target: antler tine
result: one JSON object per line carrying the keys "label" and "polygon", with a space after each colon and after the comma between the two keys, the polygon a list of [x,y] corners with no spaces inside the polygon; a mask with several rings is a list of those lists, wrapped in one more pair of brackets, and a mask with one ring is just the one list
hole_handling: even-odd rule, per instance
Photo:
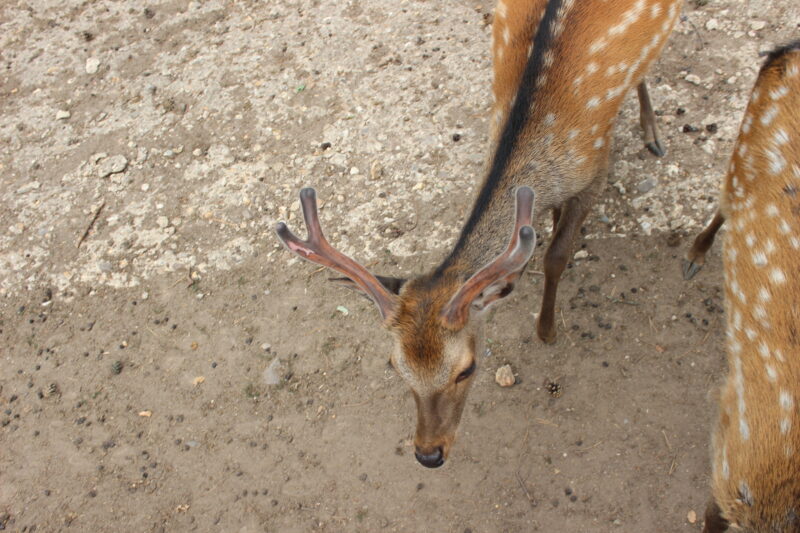
{"label": "antler tine", "polygon": [[290,251],[307,260],[333,269],[343,274],[359,286],[365,293],[371,297],[378,307],[384,321],[391,315],[396,303],[396,297],[387,290],[374,275],[370,273],[361,265],[332,247],[323,234],[319,220],[316,201],[316,191],[312,188],[303,188],[300,193],[300,198],[305,222],[308,232],[308,239],[303,241],[290,231],[284,222],[279,222],[275,228],[277,235]]}
{"label": "antler tine", "polygon": [[460,329],[465,325],[468,319],[470,306],[477,296],[495,282],[505,279],[509,284],[513,284],[519,276],[532,255],[536,244],[536,234],[532,227],[532,213],[535,196],[533,190],[526,186],[516,189],[515,227],[507,249],[493,261],[469,278],[443,309],[441,316],[444,324],[451,329]]}

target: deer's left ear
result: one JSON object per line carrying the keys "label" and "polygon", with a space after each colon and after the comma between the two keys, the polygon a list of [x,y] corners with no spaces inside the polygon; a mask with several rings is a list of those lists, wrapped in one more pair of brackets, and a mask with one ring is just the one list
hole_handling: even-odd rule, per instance
{"label": "deer's left ear", "polygon": [[[402,287],[406,283],[407,279],[403,278],[399,278],[376,275],[375,278],[390,292],[398,295]],[[338,277],[334,278],[329,278],[330,281],[349,289],[356,291],[368,297],[355,282],[345,277]]]}
{"label": "deer's left ear", "polygon": [[495,302],[509,295],[515,287],[515,283],[524,271],[524,267],[520,270],[503,279],[496,281],[485,289],[472,301],[471,308],[477,311],[482,311]]}
{"label": "deer's left ear", "polygon": [[516,190],[515,226],[507,249],[494,260],[476,273],[465,282],[442,310],[441,319],[444,326],[457,331],[465,326],[469,318],[470,309],[482,310],[497,300],[510,294],[516,282],[521,275],[534,250],[536,242],[536,234],[531,226],[533,213],[534,191],[524,185]]}

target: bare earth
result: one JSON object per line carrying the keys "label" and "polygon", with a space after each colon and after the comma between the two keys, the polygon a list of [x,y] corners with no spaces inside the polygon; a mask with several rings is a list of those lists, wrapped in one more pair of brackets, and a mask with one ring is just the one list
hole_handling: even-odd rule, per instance
{"label": "bare earth", "polygon": [[[715,407],[713,391],[723,374],[721,271],[717,246],[706,269],[692,282],[681,281],[680,260],[694,232],[709,218],[759,60],[758,53],[800,35],[800,8],[795,0],[718,0],[686,2],[683,20],[648,80],[668,154],[657,160],[642,148],[635,97],[628,96],[615,136],[613,175],[579,242],[589,256],[574,260],[560,287],[558,344],[542,346],[532,328],[541,292],[540,249],[514,296],[488,318],[489,356],[483,358],[452,456],[442,470],[425,470],[413,459],[414,401],[386,364],[391,343],[369,301],[326,283],[327,274],[292,257],[280,247],[270,228],[281,218],[299,230],[298,189],[313,184],[324,202],[321,216],[331,241],[381,274],[408,275],[433,267],[446,253],[467,213],[485,160],[491,69],[488,52],[492,4],[475,0],[110,1],[7,0],[0,4],[0,503],[0,528],[12,531],[225,531],[582,532],[699,531],[708,490],[708,440]],[[516,370],[519,384],[503,390],[494,383],[494,370],[507,362]],[[560,398],[546,391],[546,379],[561,385]],[[538,230],[547,241],[549,217],[541,216]]]}

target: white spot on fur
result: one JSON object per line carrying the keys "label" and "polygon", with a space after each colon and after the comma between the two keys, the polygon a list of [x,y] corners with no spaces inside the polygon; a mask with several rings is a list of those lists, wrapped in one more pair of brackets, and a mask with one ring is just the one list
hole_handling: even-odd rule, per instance
{"label": "white spot on fur", "polygon": [[794,403],[792,395],[788,392],[781,389],[779,397],[779,403],[782,409],[787,411],[791,411],[793,407]]}
{"label": "white spot on fur", "polygon": [[552,126],[555,122],[556,118],[555,114],[551,113],[548,113],[544,118],[544,125],[550,127],[548,126]]}
{"label": "white spot on fur", "polygon": [[656,3],[652,3],[650,11],[650,15],[651,19],[656,19],[659,15],[660,14],[662,9],[660,4]]}
{"label": "white spot on fur", "polygon": [[595,149],[599,149],[603,147],[605,143],[605,141],[602,137],[598,137],[594,142],[593,145]]}
{"label": "white spot on fur", "polygon": [[597,97],[592,97],[587,101],[586,108],[589,109],[593,109],[598,107],[601,100]]}
{"label": "white spot on fur", "polygon": [[787,132],[783,128],[779,128],[775,133],[773,137],[774,143],[780,146],[785,144],[789,142],[789,136]]}
{"label": "white spot on fur", "polygon": [[739,426],[740,432],[742,439],[746,441],[749,439],[750,433],[749,426],[745,418],[739,418]]}
{"label": "white spot on fur", "polygon": [[606,48],[608,44],[607,40],[603,36],[592,43],[589,48],[589,54],[593,54],[597,53]]}
{"label": "white spot on fur", "polygon": [[740,157],[744,157],[748,150],[748,146],[745,142],[741,142],[738,148],[737,152]]}
{"label": "white spot on fur", "polygon": [[781,421],[780,424],[780,428],[781,434],[786,435],[789,431],[791,427],[791,421],[788,417],[784,417]]}
{"label": "white spot on fur", "polygon": [[511,33],[509,27],[505,27],[503,31],[503,37],[505,45],[511,44],[510,43],[511,37]]}
{"label": "white spot on fur", "polygon": [[769,126],[777,116],[779,111],[777,106],[773,105],[767,109],[761,117],[760,121],[763,126]]}
{"label": "white spot on fur", "polygon": [[759,301],[764,302],[769,302],[771,299],[771,294],[766,288],[762,288],[759,290],[758,297]]}
{"label": "white spot on fur", "polygon": [[775,88],[770,91],[770,98],[773,100],[778,100],[782,98],[787,95],[789,91],[786,86],[780,86]]}
{"label": "white spot on fur", "polygon": [[766,266],[768,262],[766,255],[762,252],[755,252],[752,256],[753,265],[761,267]]}
{"label": "white spot on fur", "polygon": [[759,355],[763,358],[767,360],[770,356],[769,347],[765,344],[767,343],[761,342],[758,348]]}
{"label": "white spot on fur", "polygon": [[780,173],[784,169],[786,165],[786,161],[780,152],[774,149],[769,149],[765,151],[770,164],[770,171],[772,174],[776,174]]}
{"label": "white spot on fur", "polygon": [[596,73],[599,68],[596,62],[593,61],[589,63],[588,64],[586,68],[588,74],[590,75]]}
{"label": "white spot on fur", "polygon": [[786,279],[785,275],[782,270],[778,268],[773,268],[769,275],[770,279],[774,284],[779,285],[785,283]]}
{"label": "white spot on fur", "polygon": [[769,381],[774,383],[777,379],[777,373],[775,369],[772,365],[766,363],[765,368],[767,375]]}
{"label": "white spot on fur", "polygon": [[608,35],[615,36],[620,35],[626,32],[631,25],[637,21],[644,10],[645,6],[645,0],[638,0],[634,6],[623,14],[622,19],[619,23],[611,27],[608,31]]}

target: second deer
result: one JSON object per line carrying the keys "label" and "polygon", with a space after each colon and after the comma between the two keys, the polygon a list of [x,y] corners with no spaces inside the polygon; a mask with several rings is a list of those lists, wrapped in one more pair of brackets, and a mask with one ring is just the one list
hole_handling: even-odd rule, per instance
{"label": "second deer", "polygon": [[719,417],[712,444],[712,501],[706,512],[705,533],[720,533],[729,530],[757,533],[800,533],[800,41],[771,53],[760,72],[748,106],[720,198],[720,213],[698,242],[707,242],[726,218],[729,226],[724,241],[725,290],[727,323],[727,346],[729,373],[721,391]]}
{"label": "second deer", "polygon": [[663,152],[642,77],[660,52],[680,12],[680,0],[500,0],[496,6],[493,33],[494,82],[493,87],[492,154],[488,170],[470,214],[452,251],[441,264],[430,272],[410,280],[373,276],[362,266],[333,249],[322,236],[313,189],[303,189],[301,198],[309,239],[303,242],[280,223],[276,231],[288,248],[304,258],[337,270],[373,299],[396,343],[390,362],[412,389],[417,408],[416,457],[424,467],[442,466],[452,446],[476,365],[480,315],[487,307],[511,293],[535,248],[532,211],[534,196],[539,210],[552,210],[555,231],[544,258],[545,288],[537,326],[538,337],[549,343],[556,339],[554,312],[557,287],[579,229],[606,180],[612,128],[626,91],[638,85],[646,144],[655,153]]}

